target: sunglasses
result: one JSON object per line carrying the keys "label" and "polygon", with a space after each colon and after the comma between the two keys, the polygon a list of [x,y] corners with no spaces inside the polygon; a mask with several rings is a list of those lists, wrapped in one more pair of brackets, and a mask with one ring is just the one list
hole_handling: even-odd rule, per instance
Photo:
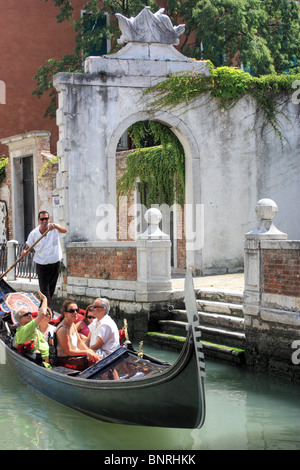
{"label": "sunglasses", "polygon": [[69,313],[79,313],[79,308],[75,308],[77,309],[70,309],[65,312]]}
{"label": "sunglasses", "polygon": [[90,319],[94,319],[95,317],[91,315],[87,315],[87,318]]}
{"label": "sunglasses", "polygon": [[94,309],[100,309],[98,308],[102,309],[106,307],[102,306],[94,306],[94,305],[89,308]]}
{"label": "sunglasses", "polygon": [[24,314],[19,318],[21,318],[31,315],[31,312],[28,312]]}
{"label": "sunglasses", "polygon": [[44,218],[40,218],[40,222],[41,221],[49,220],[49,217],[42,217]]}

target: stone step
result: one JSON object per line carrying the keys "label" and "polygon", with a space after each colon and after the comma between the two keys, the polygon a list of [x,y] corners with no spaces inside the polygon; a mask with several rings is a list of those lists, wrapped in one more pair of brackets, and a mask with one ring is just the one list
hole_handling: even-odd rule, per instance
{"label": "stone step", "polygon": [[[212,325],[240,331],[244,331],[244,318],[236,316],[225,315],[217,313],[209,313],[198,311],[200,325]],[[187,316],[185,310],[173,310],[171,319],[177,321],[187,322]]]}
{"label": "stone step", "polygon": [[[244,348],[245,340],[245,335],[243,331],[238,331],[223,327],[212,325],[211,326],[200,324],[200,330],[202,334],[202,338],[203,340],[227,346],[240,348]],[[159,332],[166,333],[173,335],[185,336],[188,323],[184,321],[172,320],[159,320],[158,323],[158,328]]]}
{"label": "stone step", "polygon": [[[205,341],[201,337],[201,342],[203,346],[204,358],[212,359],[223,362],[227,362],[233,364],[242,365],[245,361],[245,354],[244,350],[240,348],[236,348]],[[186,338],[186,336],[179,336],[167,334],[156,332],[148,332],[144,339],[145,343],[165,349],[179,352],[182,348]]]}
{"label": "stone step", "polygon": [[221,302],[236,304],[243,304],[243,291],[221,290],[210,289],[195,289],[196,299],[206,300],[210,301]]}
{"label": "stone step", "polygon": [[229,315],[243,318],[243,308],[242,304],[236,304],[225,302],[220,302],[204,300],[200,299],[202,300],[196,300],[198,310],[203,312],[223,314],[224,315]]}
{"label": "stone step", "polygon": [[[226,362],[239,363],[243,363],[245,342],[243,304],[243,291],[230,291],[210,289],[195,289],[196,299],[200,325],[201,337],[201,341],[205,346],[205,354],[209,357]],[[177,308],[168,311],[165,316],[151,314],[152,324],[153,331],[157,333],[151,333],[151,341],[163,348],[180,350],[186,337],[186,328],[188,325],[185,304],[178,303]]]}

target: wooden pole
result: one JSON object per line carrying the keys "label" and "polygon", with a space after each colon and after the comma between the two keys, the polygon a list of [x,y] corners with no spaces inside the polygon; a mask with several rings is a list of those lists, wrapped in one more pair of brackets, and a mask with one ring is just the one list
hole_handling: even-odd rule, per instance
{"label": "wooden pole", "polygon": [[[0,281],[16,266],[21,259],[23,259],[23,256],[20,256],[11,266],[11,267],[4,272],[0,277]],[[32,245],[26,250],[27,255],[33,247],[38,243],[39,243],[42,238],[46,236],[50,229],[48,228],[40,238]]]}

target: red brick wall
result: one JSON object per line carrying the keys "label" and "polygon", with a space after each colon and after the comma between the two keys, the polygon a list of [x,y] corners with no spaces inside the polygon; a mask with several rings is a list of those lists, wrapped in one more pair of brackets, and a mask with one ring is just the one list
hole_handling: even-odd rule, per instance
{"label": "red brick wall", "polygon": [[269,249],[267,250],[263,250],[263,292],[289,296],[300,297],[300,250],[294,249],[279,249],[275,250]]}
{"label": "red brick wall", "polygon": [[121,248],[103,247],[72,248],[68,247],[67,250],[68,276],[117,280],[136,280],[137,276],[137,261],[136,248],[128,247]]}

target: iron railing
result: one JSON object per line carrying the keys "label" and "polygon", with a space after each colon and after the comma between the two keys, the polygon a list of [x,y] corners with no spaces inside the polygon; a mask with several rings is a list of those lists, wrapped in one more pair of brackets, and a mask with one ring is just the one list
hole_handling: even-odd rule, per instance
{"label": "iron railing", "polygon": [[[16,277],[18,278],[37,279],[36,266],[33,260],[34,250],[31,250],[27,256],[21,259],[15,267],[16,273]],[[3,273],[11,266],[7,266],[7,244],[3,242],[0,246],[0,272]],[[21,251],[25,248],[25,244],[15,244],[15,259],[17,260],[21,255]]]}

